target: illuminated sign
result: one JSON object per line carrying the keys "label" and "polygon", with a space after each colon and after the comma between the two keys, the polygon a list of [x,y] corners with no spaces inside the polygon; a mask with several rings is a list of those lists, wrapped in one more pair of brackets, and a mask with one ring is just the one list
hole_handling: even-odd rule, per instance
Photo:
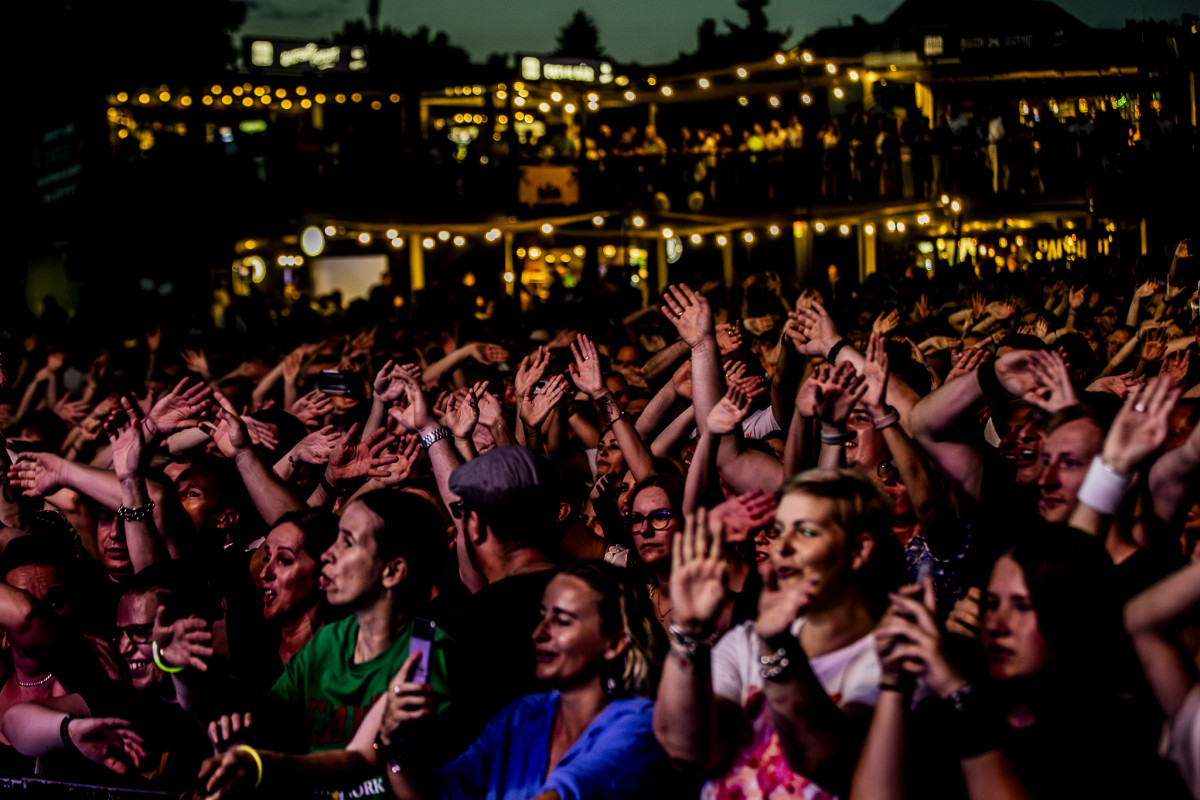
{"label": "illuminated sign", "polygon": [[246,59],[250,67],[261,70],[283,72],[364,72],[367,68],[367,51],[364,45],[344,45],[292,40],[252,40],[246,46]]}
{"label": "illuminated sign", "polygon": [[610,62],[582,59],[556,58],[545,58],[529,56],[521,59],[520,67],[522,79],[530,81],[544,80],[607,84],[613,81],[613,68]]}

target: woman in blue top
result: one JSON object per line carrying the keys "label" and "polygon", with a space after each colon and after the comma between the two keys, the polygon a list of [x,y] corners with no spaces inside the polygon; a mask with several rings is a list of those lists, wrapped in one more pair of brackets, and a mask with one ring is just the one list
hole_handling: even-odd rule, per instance
{"label": "woman in blue top", "polygon": [[418,720],[430,713],[429,687],[409,682],[417,657],[409,657],[389,695],[377,740],[390,759],[395,759],[388,775],[397,798],[500,798],[508,800],[662,796],[669,765],[656,742],[652,730],[653,702],[645,697],[656,684],[663,650],[661,630],[641,608],[643,594],[623,579],[623,571],[602,563],[568,567],[548,584],[543,597],[540,622],[534,632],[537,677],[551,685],[553,692],[522,697],[490,721],[478,739],[461,755],[436,773],[406,759],[404,740]]}

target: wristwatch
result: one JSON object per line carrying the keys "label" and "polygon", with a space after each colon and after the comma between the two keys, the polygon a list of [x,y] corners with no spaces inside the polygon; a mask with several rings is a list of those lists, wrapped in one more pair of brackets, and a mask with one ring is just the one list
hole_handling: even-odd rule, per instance
{"label": "wristwatch", "polygon": [[421,443],[427,451],[434,443],[440,440],[450,438],[452,434],[449,428],[445,426],[441,426],[433,431],[421,437]]}

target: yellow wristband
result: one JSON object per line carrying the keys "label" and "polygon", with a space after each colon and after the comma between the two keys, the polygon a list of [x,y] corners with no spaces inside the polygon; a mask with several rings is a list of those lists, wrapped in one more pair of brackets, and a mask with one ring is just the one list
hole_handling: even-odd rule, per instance
{"label": "yellow wristband", "polygon": [[263,776],[263,763],[261,757],[253,747],[245,744],[242,744],[237,747],[238,750],[246,752],[253,758],[257,768],[257,777],[254,786],[256,790],[261,784]]}
{"label": "yellow wristband", "polygon": [[173,667],[169,665],[162,659],[157,642],[152,643],[152,655],[155,665],[164,672],[169,673],[177,673],[183,671],[185,667],[179,666]]}

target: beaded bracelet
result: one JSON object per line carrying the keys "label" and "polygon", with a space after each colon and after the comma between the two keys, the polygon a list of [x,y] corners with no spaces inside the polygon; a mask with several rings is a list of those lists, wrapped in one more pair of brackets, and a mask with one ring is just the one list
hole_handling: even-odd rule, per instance
{"label": "beaded bracelet", "polygon": [[133,508],[128,508],[122,505],[116,510],[116,516],[124,521],[138,522],[143,520],[152,512],[156,505],[153,500],[148,500],[145,506]]}

